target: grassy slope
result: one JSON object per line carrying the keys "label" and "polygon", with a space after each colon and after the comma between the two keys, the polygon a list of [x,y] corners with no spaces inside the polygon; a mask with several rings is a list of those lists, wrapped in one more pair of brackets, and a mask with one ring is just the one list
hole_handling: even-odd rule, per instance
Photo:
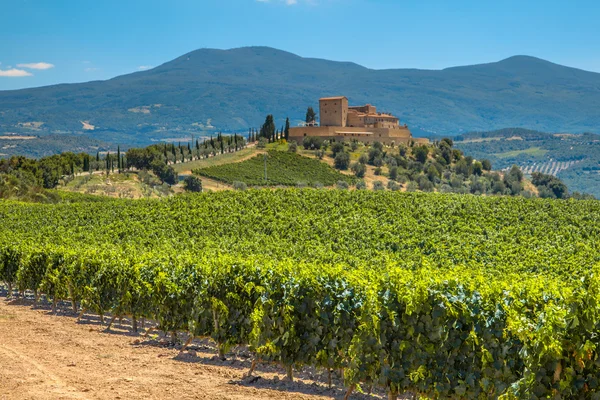
{"label": "grassy slope", "polygon": [[204,168],[216,166],[243,161],[257,154],[263,152],[253,147],[250,147],[234,153],[219,154],[216,156],[179,164],[172,165],[175,170],[178,174],[190,174],[193,169]]}
{"label": "grassy slope", "polygon": [[92,174],[84,174],[77,176],[63,185],[56,188],[61,191],[71,192],[121,198],[131,198],[135,199],[144,198],[153,198],[162,197],[172,192],[166,187],[161,186],[159,181],[155,178],[151,178],[152,186],[140,179],[137,173],[122,173],[124,174],[113,173],[107,176],[105,173],[96,173]]}

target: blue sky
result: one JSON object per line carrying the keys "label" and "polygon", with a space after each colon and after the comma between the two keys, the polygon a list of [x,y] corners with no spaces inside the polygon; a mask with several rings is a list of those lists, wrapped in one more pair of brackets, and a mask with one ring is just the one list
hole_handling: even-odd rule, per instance
{"label": "blue sky", "polygon": [[415,68],[438,69],[452,66],[490,62],[520,54],[532,55],[565,65],[600,72],[600,1],[508,0],[261,0],[3,0],[0,9],[0,90],[103,79],[155,66],[198,48],[230,48],[254,45],[271,46],[304,56],[355,62],[371,68]]}

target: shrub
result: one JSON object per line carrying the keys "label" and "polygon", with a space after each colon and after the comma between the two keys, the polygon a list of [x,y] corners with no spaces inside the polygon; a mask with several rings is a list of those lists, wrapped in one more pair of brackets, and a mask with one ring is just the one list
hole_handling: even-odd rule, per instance
{"label": "shrub", "polygon": [[415,181],[411,181],[407,184],[406,189],[406,191],[409,192],[416,192],[418,188],[418,186],[416,182]]}
{"label": "shrub", "polygon": [[349,189],[349,184],[346,182],[341,180],[337,182],[336,187],[336,188],[341,190],[345,190]]}
{"label": "shrub", "polygon": [[385,186],[384,186],[383,182],[379,181],[375,181],[374,183],[373,181],[373,190],[376,191],[380,191],[385,190]]}
{"label": "shrub", "polygon": [[392,180],[391,179],[388,183],[387,188],[392,191],[396,191],[400,190],[401,187],[400,186],[398,183]]}
{"label": "shrub", "polygon": [[366,188],[366,184],[364,180],[358,180],[356,184],[356,189],[359,190],[365,190]]}
{"label": "shrub", "polygon": [[377,167],[376,169],[375,167],[374,173],[376,176],[380,176],[382,174],[382,170],[381,167]]}
{"label": "shrub", "polygon": [[267,140],[263,137],[259,138],[256,148],[257,147],[258,149],[262,149],[266,148]]}
{"label": "shrub", "polygon": [[297,143],[295,141],[291,141],[288,145],[288,152],[296,153],[297,151]]}
{"label": "shrub", "polygon": [[247,184],[243,182],[238,181],[234,181],[236,182],[233,182],[233,187],[236,191],[237,190],[243,191],[247,189]]}
{"label": "shrub", "polygon": [[318,137],[305,137],[303,140],[303,145],[304,149],[309,150],[318,150],[322,148],[323,144],[323,139]]}
{"label": "shrub", "polygon": [[202,182],[200,178],[191,174],[184,179],[184,190],[191,192],[202,192]]}

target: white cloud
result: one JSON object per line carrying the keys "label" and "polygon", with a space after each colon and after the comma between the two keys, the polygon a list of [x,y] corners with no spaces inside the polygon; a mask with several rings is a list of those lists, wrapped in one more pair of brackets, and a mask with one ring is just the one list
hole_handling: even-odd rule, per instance
{"label": "white cloud", "polygon": [[50,69],[54,67],[54,65],[49,63],[43,62],[40,62],[36,63],[29,63],[17,64],[17,67],[30,69],[41,70],[45,70]]}
{"label": "white cloud", "polygon": [[148,70],[154,68],[153,66],[141,65],[143,66],[139,66],[138,69],[139,71],[143,71]]}
{"label": "white cloud", "polygon": [[93,67],[89,67],[84,69],[85,72],[94,72],[99,70],[99,68]]}
{"label": "white cloud", "polygon": [[33,75],[29,72],[24,70],[14,69],[3,70],[0,70],[0,77],[24,77],[31,76]]}

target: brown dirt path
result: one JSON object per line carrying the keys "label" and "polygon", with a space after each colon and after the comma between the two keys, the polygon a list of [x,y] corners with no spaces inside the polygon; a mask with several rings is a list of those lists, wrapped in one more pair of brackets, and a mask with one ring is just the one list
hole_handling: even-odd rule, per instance
{"label": "brown dirt path", "polygon": [[[197,343],[180,356],[178,349],[168,345],[166,340],[155,337],[151,340],[130,332],[129,326],[116,325],[109,334],[103,330],[94,316],[86,316],[82,323],[77,323],[73,315],[60,313],[54,316],[48,308],[32,309],[30,301],[20,300],[8,301],[0,296],[0,400],[40,399],[233,399],[292,399],[317,400],[343,397],[343,389],[339,384],[332,389],[328,389],[321,379],[320,384],[309,378],[314,372],[305,373],[292,383],[284,381],[285,371],[279,367],[263,366],[257,369],[253,378],[244,378],[251,360],[228,354],[228,361],[217,360],[209,342]],[[357,395],[352,399],[376,399],[372,396]]]}

